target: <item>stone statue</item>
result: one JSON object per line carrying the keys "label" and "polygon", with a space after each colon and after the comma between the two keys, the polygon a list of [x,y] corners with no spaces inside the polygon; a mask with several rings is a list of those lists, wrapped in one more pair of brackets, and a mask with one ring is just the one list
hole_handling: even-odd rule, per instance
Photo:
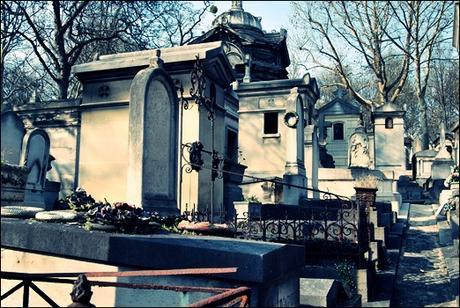
{"label": "stone statue", "polygon": [[244,60],[245,68],[245,74],[243,78],[243,82],[248,83],[246,82],[251,82],[251,70],[252,60],[250,54],[246,54],[245,57],[245,62]]}
{"label": "stone statue", "polygon": [[360,168],[369,168],[370,163],[369,152],[369,144],[368,137],[361,122],[357,128],[356,128],[354,133],[350,137],[348,147],[348,162],[349,168],[357,167]]}
{"label": "stone statue", "polygon": [[231,10],[243,10],[242,7],[242,1],[231,1],[232,5],[231,3]]}

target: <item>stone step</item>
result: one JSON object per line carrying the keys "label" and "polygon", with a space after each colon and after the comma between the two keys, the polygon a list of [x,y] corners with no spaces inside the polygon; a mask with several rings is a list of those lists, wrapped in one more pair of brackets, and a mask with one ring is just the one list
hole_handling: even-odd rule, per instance
{"label": "stone step", "polygon": [[333,279],[306,278],[300,278],[300,305],[304,306],[327,307],[333,307],[337,306],[337,282]]}

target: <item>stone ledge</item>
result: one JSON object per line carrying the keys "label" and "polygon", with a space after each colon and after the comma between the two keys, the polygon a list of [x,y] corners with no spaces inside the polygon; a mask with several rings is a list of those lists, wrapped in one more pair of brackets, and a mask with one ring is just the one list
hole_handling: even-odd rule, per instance
{"label": "stone ledge", "polygon": [[100,231],[87,231],[78,226],[54,223],[45,223],[28,220],[1,218],[1,247],[45,254],[86,261],[97,262],[111,265],[150,268],[155,269],[205,267],[238,267],[238,272],[234,274],[220,275],[214,276],[235,280],[259,283],[264,283],[284,276],[290,272],[298,271],[304,264],[304,250],[302,246],[278,244],[207,236],[187,236],[170,234],[142,235],[135,235],[108,233]]}

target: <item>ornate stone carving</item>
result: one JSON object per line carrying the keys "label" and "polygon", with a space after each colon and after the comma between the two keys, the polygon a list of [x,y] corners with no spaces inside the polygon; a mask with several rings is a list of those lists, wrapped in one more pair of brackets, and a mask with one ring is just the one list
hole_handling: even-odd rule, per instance
{"label": "ornate stone carving", "polygon": [[348,164],[350,168],[356,167],[361,168],[369,168],[370,163],[369,150],[369,144],[368,137],[365,131],[363,126],[360,124],[355,130],[355,131],[350,137],[348,147]]}

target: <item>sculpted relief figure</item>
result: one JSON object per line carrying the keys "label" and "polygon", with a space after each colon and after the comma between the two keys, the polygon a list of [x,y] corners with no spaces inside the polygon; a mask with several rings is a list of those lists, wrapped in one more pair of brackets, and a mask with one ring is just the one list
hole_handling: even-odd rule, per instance
{"label": "sculpted relief figure", "polygon": [[350,136],[348,148],[348,164],[350,168],[355,167],[368,168],[370,164],[369,151],[369,144],[367,135],[364,130],[364,126],[358,126],[353,134]]}

